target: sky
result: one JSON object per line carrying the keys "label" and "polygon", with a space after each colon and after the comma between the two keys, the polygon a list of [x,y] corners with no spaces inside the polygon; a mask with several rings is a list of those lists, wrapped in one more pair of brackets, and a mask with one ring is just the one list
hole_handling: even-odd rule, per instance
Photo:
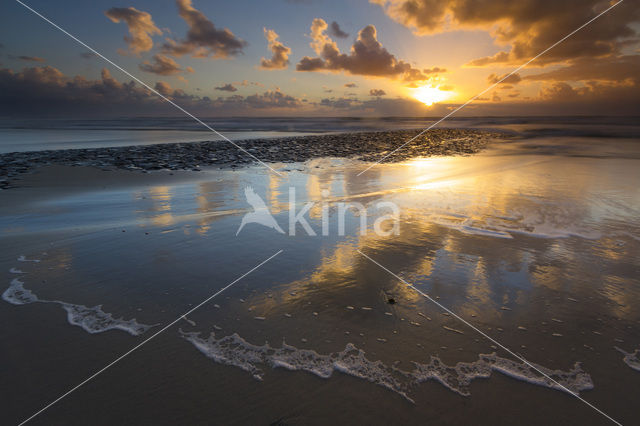
{"label": "sky", "polygon": [[[25,0],[25,3],[157,91],[196,115],[208,116],[443,116],[496,83],[456,115],[640,115],[640,0],[626,0],[519,71],[501,79],[615,3],[607,0],[316,0],[212,1],[198,0],[64,1]],[[168,103],[13,0],[0,3],[0,116],[65,116],[179,115]]]}

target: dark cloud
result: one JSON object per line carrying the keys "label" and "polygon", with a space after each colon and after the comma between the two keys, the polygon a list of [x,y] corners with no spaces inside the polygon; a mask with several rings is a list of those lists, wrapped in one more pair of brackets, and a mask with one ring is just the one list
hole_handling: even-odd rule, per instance
{"label": "dark cloud", "polygon": [[215,90],[222,91],[232,92],[236,92],[238,89],[230,83],[226,83],[228,84],[223,84],[225,85],[215,87]]}
{"label": "dark cloud", "polygon": [[335,21],[333,21],[330,25],[328,30],[329,34],[335,37],[340,38],[348,38],[349,34],[345,32],[340,28],[339,24]]}
{"label": "dark cloud", "polygon": [[114,8],[105,11],[105,15],[114,23],[125,22],[128,28],[130,35],[123,38],[128,45],[131,52],[138,54],[141,52],[149,51],[153,46],[152,36],[162,34],[162,31],[154,23],[150,14],[146,12],[138,10],[133,7],[123,8]]}
{"label": "dark cloud", "polygon": [[[49,66],[23,68],[18,72],[7,69],[0,69],[0,116],[59,116],[72,114],[76,116],[109,116],[131,114],[139,115],[146,114],[175,115],[176,109],[147,89],[138,85],[134,82],[122,83],[113,78],[107,69],[103,69],[100,80],[89,80],[81,76],[67,77],[57,69]],[[259,114],[270,109],[300,108],[300,100],[277,89],[245,97],[236,95],[214,99],[189,94],[182,90],[173,88],[166,82],[160,81],[155,84],[155,89],[164,96],[174,100],[187,110],[195,114],[241,115]]]}
{"label": "dark cloud", "polygon": [[348,83],[344,84],[344,87],[350,88],[354,88],[358,86],[356,84],[351,82],[352,83]]}
{"label": "dark cloud", "polygon": [[180,74],[185,72],[194,73],[193,69],[190,67],[182,68],[176,61],[171,58],[161,54],[157,54],[153,56],[153,63],[146,61],[139,65],[139,67],[142,71],[167,76]]}
{"label": "dark cloud", "polygon": [[362,29],[353,45],[349,54],[341,53],[336,43],[325,33],[329,25],[323,20],[316,17],[311,26],[311,46],[319,57],[303,57],[295,68],[299,71],[319,71],[346,72],[350,74],[378,77],[401,78],[405,81],[418,81],[427,80],[428,76],[420,70],[413,67],[408,63],[398,59],[384,48],[378,40],[375,26],[369,25]]}
{"label": "dark cloud", "polygon": [[103,68],[101,80],[88,80],[80,76],[69,78],[57,69],[49,66],[25,68],[18,72],[7,69],[0,70],[0,111],[6,115],[60,115],[69,113],[90,114],[117,111],[121,114],[127,111],[140,110],[147,107],[152,106],[153,102],[147,89],[136,87],[134,83],[120,83],[113,78],[107,70]]}
{"label": "dark cloud", "polygon": [[369,91],[369,95],[372,96],[378,97],[386,95],[386,93],[384,90],[380,89],[372,89]]}
{"label": "dark cloud", "polygon": [[501,82],[498,84],[516,84],[520,82],[523,78],[517,73],[509,75],[507,74],[499,76],[493,73],[488,76],[487,80],[491,84],[495,84]]}
{"label": "dark cloud", "polygon": [[278,34],[274,31],[263,28],[264,34],[268,42],[268,49],[272,52],[272,56],[270,59],[262,58],[259,66],[263,69],[268,69],[272,70],[277,69],[284,69],[288,67],[289,63],[289,56],[291,53],[291,49],[278,41]]}
{"label": "dark cloud", "polygon": [[[593,18],[612,3],[601,0],[445,0],[369,0],[382,5],[389,16],[420,34],[429,34],[458,29],[483,29],[489,31],[500,45],[511,45],[509,49],[488,57],[477,59],[467,64],[473,66],[485,66],[498,63],[519,64],[535,56]],[[618,53],[631,40],[638,40],[634,26],[640,19],[640,8],[637,0],[627,0],[593,22],[536,60],[537,64],[561,62],[571,58],[586,57],[600,57]]]}
{"label": "dark cloud", "polygon": [[357,99],[341,97],[336,99],[334,98],[326,98],[322,99],[318,105],[324,107],[329,107],[333,109],[342,109],[351,108],[359,105],[362,103]]}
{"label": "dark cloud", "polygon": [[42,63],[47,61],[43,58],[32,56],[27,56],[21,55],[17,56],[13,55],[9,55],[7,56],[11,59],[15,59],[23,61],[32,62],[40,62]]}
{"label": "dark cloud", "polygon": [[244,100],[249,107],[262,109],[263,108],[290,108],[299,106],[302,102],[300,100],[292,96],[285,94],[278,89],[271,91],[267,91],[262,94],[258,94],[247,96]]}
{"label": "dark cloud", "polygon": [[638,80],[640,71],[640,55],[625,55],[601,61],[594,61],[587,58],[583,58],[571,61],[567,66],[550,71],[526,76],[524,80],[544,81],[542,80],[561,81],[577,81],[596,80],[613,81]]}
{"label": "dark cloud", "polygon": [[191,0],[176,0],[179,14],[185,21],[189,27],[185,40],[177,40],[169,39],[163,44],[162,49],[163,53],[169,54],[175,56],[190,55],[194,57],[203,58],[211,57],[216,58],[224,58],[241,54],[243,49],[248,43],[238,38],[227,28],[219,29],[201,12],[193,7]]}

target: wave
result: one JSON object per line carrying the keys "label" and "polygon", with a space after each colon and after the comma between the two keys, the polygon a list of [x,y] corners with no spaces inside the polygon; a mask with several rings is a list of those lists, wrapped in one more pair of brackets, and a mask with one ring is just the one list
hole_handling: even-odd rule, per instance
{"label": "wave", "polygon": [[12,280],[9,287],[3,292],[2,297],[5,301],[14,305],[22,305],[39,302],[40,303],[51,303],[60,305],[67,313],[67,318],[69,323],[80,327],[91,334],[95,334],[114,329],[124,331],[132,335],[136,336],[145,332],[154,325],[139,324],[135,318],[128,320],[122,318],[115,318],[109,313],[103,311],[101,305],[90,307],[54,300],[46,300],[40,299],[30,290],[24,288],[24,283],[17,278]]}
{"label": "wave", "polygon": [[237,334],[216,339],[214,332],[207,338],[201,338],[199,332],[185,332],[180,330],[181,336],[192,344],[207,357],[221,364],[237,367],[249,373],[257,380],[263,380],[264,373],[261,367],[282,368],[292,371],[305,371],[327,380],[336,371],[382,386],[413,402],[409,394],[410,389],[417,384],[430,380],[435,380],[450,390],[464,396],[470,395],[469,386],[472,381],[479,378],[489,378],[494,371],[525,382],[570,393],[577,393],[594,388],[591,377],[581,369],[581,365],[577,362],[570,371],[553,370],[534,365],[538,369],[553,379],[553,381],[541,374],[529,365],[500,357],[495,354],[480,354],[478,360],[470,363],[460,362],[453,366],[446,365],[438,357],[432,356],[427,364],[414,362],[414,370],[410,372],[386,365],[381,361],[372,361],[367,358],[365,352],[351,343],[347,344],[344,350],[324,355],[308,349],[299,349],[284,342],[281,348],[275,348],[266,343],[260,346],[249,343]]}

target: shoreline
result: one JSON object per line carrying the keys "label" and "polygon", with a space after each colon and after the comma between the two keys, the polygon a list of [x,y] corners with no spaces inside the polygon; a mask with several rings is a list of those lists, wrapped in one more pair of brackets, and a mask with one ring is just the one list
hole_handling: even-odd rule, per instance
{"label": "shoreline", "polygon": [[[232,168],[253,164],[255,160],[226,141],[213,141],[170,143],[109,148],[91,148],[18,152],[0,154],[0,189],[9,189],[22,175],[44,166],[75,166],[94,167],[104,170],[148,171],[153,170],[186,170],[199,171],[201,166],[227,165]],[[320,157],[335,157],[354,158],[366,161],[378,161],[420,132],[415,130],[396,130],[398,131],[358,132],[265,139],[250,139],[233,142],[264,162],[301,162]],[[485,148],[491,140],[510,137],[506,133],[468,129],[431,129],[385,159],[385,162],[397,162],[420,156],[466,155],[474,154]]]}

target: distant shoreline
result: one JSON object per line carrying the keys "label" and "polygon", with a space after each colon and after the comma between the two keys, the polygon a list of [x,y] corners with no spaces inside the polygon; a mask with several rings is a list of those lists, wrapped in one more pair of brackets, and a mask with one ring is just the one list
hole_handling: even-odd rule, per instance
{"label": "distant shoreline", "polygon": [[[479,152],[493,139],[509,137],[503,133],[465,129],[431,129],[396,152],[390,153],[418,134],[420,130],[410,130],[363,132],[301,136],[267,139],[250,139],[233,142],[263,162],[301,162],[320,157],[339,157],[359,159],[365,161],[378,161],[395,162],[423,156],[468,155]],[[203,166],[217,166],[239,167],[257,162],[254,158],[225,141],[205,141],[201,142],[169,143],[106,148],[89,148],[17,152],[0,154],[0,189],[9,188],[21,174],[28,173],[40,167],[53,165],[94,167],[106,170],[117,169],[135,171],[168,170],[199,170]]]}

